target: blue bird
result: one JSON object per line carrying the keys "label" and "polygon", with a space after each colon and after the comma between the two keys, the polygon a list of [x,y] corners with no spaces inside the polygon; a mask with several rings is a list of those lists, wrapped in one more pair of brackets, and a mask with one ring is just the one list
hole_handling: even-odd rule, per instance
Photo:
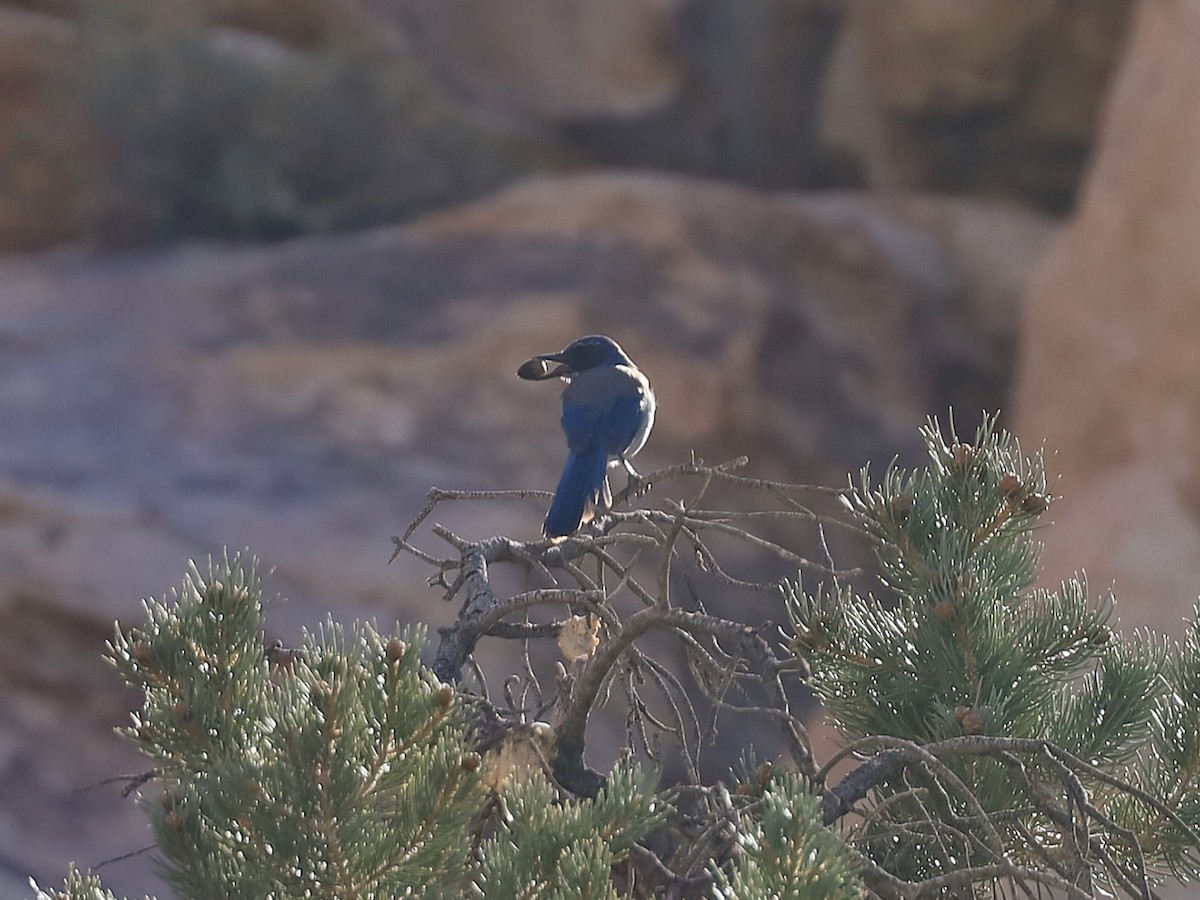
{"label": "blue bird", "polygon": [[628,460],[642,448],[653,425],[656,403],[647,378],[613,339],[598,334],[578,339],[560,352],[536,356],[519,367],[517,375],[526,380],[542,380],[558,377],[568,382],[562,394],[561,424],[570,451],[543,526],[544,535],[553,538],[570,535],[599,512],[611,508],[612,498],[607,476],[609,462],[620,462],[634,480],[639,477]]}

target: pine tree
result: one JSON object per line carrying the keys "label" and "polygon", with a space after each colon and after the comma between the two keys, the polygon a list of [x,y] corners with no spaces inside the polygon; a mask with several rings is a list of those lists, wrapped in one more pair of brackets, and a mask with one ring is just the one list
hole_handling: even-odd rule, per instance
{"label": "pine tree", "polygon": [[[1179,646],[1141,632],[1123,638],[1113,627],[1114,598],[1091,599],[1082,581],[1037,589],[1038,529],[1050,504],[1043,464],[987,418],[970,443],[925,426],[929,463],[914,472],[891,466],[876,484],[868,471],[840,496],[848,517],[832,522],[795,500],[801,487],[746,478],[735,471],[744,461],[713,467],[694,462],[647,476],[653,490],[684,479],[699,485],[682,501],[618,508],[583,533],[560,542],[470,541],[433,525],[452,553],[444,558],[412,544],[413,535],[440,502],[524,501],[531,492],[432,492],[429,503],[396,545],[433,568],[431,583],[462,604],[456,625],[441,630],[432,670],[420,664],[423,632],[326,623],[294,650],[265,644],[262,590],[252,561],[236,556],[189,575],[173,598],[146,604],[146,623],[116,632],[109,654],[123,677],[146,697],[128,733],[155,766],[138,787],[169,876],[182,897],[650,897],[788,898],[1033,896],[1046,887],[1076,899],[1103,893],[1150,898],[1157,879],[1200,875],[1200,625],[1193,621]],[[783,520],[855,530],[873,544],[881,577],[876,593],[861,593],[831,561],[816,565],[754,528]],[[781,759],[743,763],[723,779],[704,779],[700,757],[712,730],[750,715],[777,726]],[[715,535],[742,540],[801,568],[804,578],[754,583],[726,572],[711,544]],[[713,586],[780,598],[785,628],[752,628],[709,612],[704,595]],[[607,702],[624,705],[627,753],[607,772],[589,767],[586,751],[592,713]],[[788,696],[802,681],[820,698],[845,747],[830,760],[816,760]],[[473,653],[481,641],[519,642],[524,667],[492,691]],[[634,755],[661,766],[663,738],[676,745],[685,775],[660,788]],[[704,508],[703,496],[714,483],[745,493],[750,513]],[[71,870],[63,889],[40,898],[107,898],[98,880]],[[507,567],[552,585],[509,595],[495,587],[494,570]],[[561,655],[551,687],[542,684],[531,656],[553,640]],[[676,640],[687,671],[664,666],[652,633]],[[538,608],[555,611],[548,621],[528,618]]]}
{"label": "pine tree", "polygon": [[[389,637],[368,624],[347,631],[330,621],[294,651],[264,644],[261,587],[254,562],[235,555],[201,573],[194,567],[172,601],[146,603],[146,623],[114,635],[110,657],[126,680],[144,691],[144,702],[127,734],[154,763],[154,787],[141,795],[170,881],[184,898],[404,897],[521,896],[506,889],[515,882],[526,886],[526,896],[551,896],[560,869],[587,860],[585,869],[573,872],[583,896],[609,896],[609,868],[660,816],[633,769],[610,781],[609,789],[596,800],[555,805],[556,793],[545,780],[528,778],[506,801],[539,814],[546,828],[503,824],[485,842],[484,866],[474,851],[486,798],[481,758],[472,746],[458,696],[420,664],[421,633],[417,628]],[[39,892],[41,897],[99,897],[99,882],[73,871],[62,893]]]}
{"label": "pine tree", "polygon": [[823,826],[820,802],[802,778],[793,773],[773,777],[737,835],[737,851],[730,866],[713,866],[715,896],[724,900],[748,900],[754,898],[811,898],[815,900],[851,900],[862,895],[856,856],[840,837]]}
{"label": "pine tree", "polygon": [[867,860],[867,882],[880,893],[901,892],[900,882],[954,890],[1000,882],[1048,884],[1080,897],[1103,891],[1149,897],[1153,877],[1166,871],[1185,878],[1200,873],[1200,786],[1196,778],[1200,754],[1200,634],[1193,620],[1181,648],[1141,632],[1122,639],[1112,628],[1113,597],[1090,601],[1085,583],[1072,579],[1053,591],[1033,588],[1039,548],[1033,534],[1049,504],[1041,455],[1023,457],[1016,441],[987,418],[971,443],[943,440],[934,422],[923,429],[930,465],[913,473],[891,467],[877,487],[864,469],[858,489],[845,497],[853,519],[873,540],[889,598],[862,597],[840,587],[807,593],[796,583],[785,588],[795,647],[811,661],[814,688],[852,753],[869,760],[826,795],[827,820],[866,800],[848,838]]}

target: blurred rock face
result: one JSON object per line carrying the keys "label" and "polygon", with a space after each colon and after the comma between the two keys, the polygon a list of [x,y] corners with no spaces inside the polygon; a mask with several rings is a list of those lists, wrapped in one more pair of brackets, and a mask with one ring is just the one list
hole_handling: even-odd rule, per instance
{"label": "blurred rock face", "polygon": [[[653,107],[631,114],[577,110],[561,119],[563,132],[570,143],[605,164],[640,166],[729,179],[760,187],[792,189],[857,184],[860,179],[854,162],[831,155],[822,143],[818,127],[818,114],[825,73],[842,19],[840,3],[827,0],[689,0],[660,8],[660,30],[670,37],[667,47],[679,73],[673,91]],[[643,7],[657,6],[640,0]]]}
{"label": "blurred rock face", "polygon": [[134,243],[191,235],[262,239],[371,226],[477,196],[528,171],[596,163],[673,171],[786,189],[869,185],[1009,197],[1055,212],[1069,208],[1092,140],[1097,111],[1125,33],[1129,1],[902,0],[843,4],[837,0],[621,0],[600,6],[580,0],[515,0],[502,10],[489,0],[258,0],[234,3],[223,0],[0,0],[0,148],[8,170],[0,181],[0,249],[27,249],[77,237]]}
{"label": "blurred rock face", "polygon": [[[850,0],[850,27],[845,33],[844,78],[865,80],[870,96],[856,102],[852,86],[840,85],[827,127],[864,157],[873,183],[1016,197],[1048,210],[1068,210],[1088,156],[1108,82],[1124,45],[1132,0],[1090,0],[1084,4],[1059,0],[887,0]],[[877,115],[876,131],[865,131],[860,121],[846,121],[856,112]]]}
{"label": "blurred rock face", "polygon": [[[44,801],[0,805],[0,831],[7,857],[45,881],[60,878],[67,858],[92,862],[148,843],[137,813],[111,793],[75,797],[72,788],[138,767],[132,753],[103,730],[124,718],[120,698],[81,661],[98,657],[111,618],[136,619],[141,595],[160,594],[179,580],[188,559],[247,545],[275,570],[267,585],[289,599],[270,608],[271,633],[291,642],[326,615],[445,624],[455,612],[423,583],[428,573],[407,559],[389,568],[390,539],[421,509],[428,488],[553,488],[564,457],[556,384],[522,382],[514,373],[521,362],[591,331],[612,334],[649,375],[660,402],[655,432],[638,459],[643,472],[697,454],[712,463],[747,453],[753,474],[839,484],[863,462],[918,452],[915,424],[953,403],[969,429],[979,409],[1001,406],[1009,375],[1017,295],[1051,228],[1041,217],[994,204],[913,198],[882,201],[859,195],[773,195],[680,177],[601,173],[528,180],[497,196],[393,228],[254,248],[191,246],[149,255],[57,253],[0,265],[5,314],[0,335],[0,621],[20,620],[24,629],[0,629],[0,707],[25,704],[5,718],[0,797],[37,785]],[[527,502],[438,509],[438,521],[468,537],[537,537],[545,504]],[[48,690],[86,703],[97,734],[80,742],[78,717],[51,715],[31,696]],[[38,644],[82,662],[34,685],[24,673]],[[112,889],[144,892],[151,860],[136,858],[104,872]],[[81,624],[61,646],[37,623],[48,618]]]}
{"label": "blurred rock face", "polygon": [[74,17],[12,9],[0,2],[0,49],[23,48],[0,61],[0,249],[26,249],[80,237],[105,246],[148,245],[188,237],[267,241],[316,232],[345,231],[391,222],[482,194],[532,168],[552,165],[561,145],[501,116],[486,116],[444,91],[406,45],[403,35],[355,3],[239,4],[181,0],[86,0]]}
{"label": "blurred rock face", "polygon": [[0,188],[0,251],[47,245],[71,233],[69,222],[72,193],[68,185],[56,182],[51,171],[30,154],[19,152],[24,139],[23,125],[38,106],[43,81],[70,45],[71,29],[67,23],[53,17],[0,4],[0,152],[16,160],[5,166],[4,186]]}
{"label": "blurred rock face", "polygon": [[1142,3],[1128,56],[1115,85],[1098,154],[1077,217],[1056,237],[1029,290],[1022,326],[1021,364],[1016,398],[1020,433],[1028,443],[1047,442],[1065,499],[1054,507],[1055,526],[1046,533],[1047,578],[1058,579],[1084,568],[1095,592],[1115,586],[1123,622],[1177,632],[1200,592],[1200,257],[1200,155],[1200,108],[1195,95],[1200,79],[1200,12],[1194,2]]}
{"label": "blurred rock face", "polygon": [[[661,411],[639,467],[749,454],[754,475],[839,484],[867,460],[914,462],[917,422],[954,406],[960,431],[1007,402],[1021,291],[1052,230],[1047,218],[978,194],[1061,210],[1073,199],[1110,73],[1125,38],[1131,0],[851,0],[622,0],[612,3],[519,0],[500,14],[495,0],[160,0],[167,35],[203,63],[191,71],[157,34],[84,33],[80,21],[123,4],[69,0],[0,0],[0,159],[19,161],[0,181],[0,250],[44,247],[87,232],[104,241],[120,231],[112,207],[140,221],[183,220],[174,233],[253,237],[344,231],[265,247],[186,244],[139,255],[62,251],[0,264],[0,895],[18,894],[28,873],[55,882],[71,857],[90,864],[150,843],[141,815],[115,793],[75,794],[75,788],[140,766],[111,732],[128,704],[96,660],[113,617],[138,617],[137,599],[175,584],[188,558],[247,545],[273,568],[272,632],[290,642],[327,613],[442,623],[452,617],[412,562],[385,567],[391,541],[421,507],[428,487],[552,489],[563,459],[556,385],[519,382],[515,367],[588,331],[612,333],[653,380]],[[1138,621],[1151,596],[1171,598],[1159,624],[1170,629],[1200,584],[1197,355],[1193,352],[1197,191],[1196,16],[1183,0],[1145,4],[1084,206],[1046,259],[1022,321],[1021,436],[1056,451],[1049,468],[1064,475],[1047,560],[1055,576],[1086,564],[1098,589],[1115,577],[1126,621]],[[162,182],[87,182],[102,148],[47,88],[72,73],[94,87],[128,83],[150,93],[100,94],[119,176],[168,171]],[[774,194],[680,176],[607,172],[522,178],[529,168],[578,168],[590,162],[698,174],[771,189],[853,184],[951,192],[963,199],[893,194]],[[439,521],[469,537],[538,535],[542,503],[439,509]],[[134,895],[154,888],[151,859],[137,857],[105,871],[109,886]],[[124,63],[149,57],[161,77],[124,80],[92,65],[112,49]]]}
{"label": "blurred rock face", "polygon": [[679,90],[683,72],[671,45],[670,13],[681,5],[680,0],[617,0],[601,5],[582,0],[516,0],[500,5],[481,0],[404,0],[392,7],[393,13],[412,38],[419,52],[475,99],[535,119],[551,121],[595,115],[637,115],[658,107]]}

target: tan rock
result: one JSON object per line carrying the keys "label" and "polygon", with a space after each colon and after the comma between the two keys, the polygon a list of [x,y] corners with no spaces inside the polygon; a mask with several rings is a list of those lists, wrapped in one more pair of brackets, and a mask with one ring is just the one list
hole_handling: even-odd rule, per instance
{"label": "tan rock", "polygon": [[1200,158],[1194,150],[1200,142],[1200,4],[1186,0],[1157,0],[1140,5],[1133,39],[1112,95],[1098,153],[1079,212],[1054,242],[1032,282],[1025,301],[1022,350],[1016,397],[1020,435],[1033,445],[1045,440],[1064,500],[1053,508],[1058,527],[1046,531],[1046,575],[1054,580],[1083,568],[1096,589],[1114,582],[1124,621],[1176,631],[1200,592],[1200,258]]}
{"label": "tan rock", "polygon": [[875,84],[889,107],[899,112],[922,115],[951,114],[1009,102],[1015,98],[1034,37],[1051,25],[1057,5],[1056,0],[1030,0],[1013,4],[1000,0],[890,0],[886,3],[859,0],[850,4],[853,21],[863,37]]}
{"label": "tan rock", "polygon": [[15,10],[22,10],[35,13],[45,13],[56,16],[69,17],[76,15],[80,8],[80,0],[5,0],[4,5]]}
{"label": "tan rock", "polygon": [[199,0],[197,5],[213,23],[265,34],[294,46],[315,47],[335,36],[352,36],[361,34],[364,19],[358,3],[345,0]]}
{"label": "tan rock", "polygon": [[0,82],[6,89],[17,88],[28,90],[47,67],[54,54],[65,49],[70,38],[71,30],[70,24],[55,16],[0,5]]}
{"label": "tan rock", "polygon": [[560,119],[609,114],[634,114],[659,106],[678,89],[684,71],[669,49],[670,13],[680,0],[611,0],[600,5],[588,0],[509,0],[501,5],[487,0],[406,0],[398,9],[420,52],[478,98],[540,118]]}
{"label": "tan rock", "polygon": [[2,175],[0,179],[0,247],[20,249],[41,245],[71,233],[69,188],[31,143],[31,114],[38,101],[43,79],[70,46],[72,29],[69,23],[52,15],[0,5],[0,155]]}
{"label": "tan rock", "polygon": [[[1069,208],[1091,145],[1101,104],[1126,35],[1131,0],[1096,0],[1086,3],[1040,0],[1015,3],[1004,0],[888,0],[851,0],[850,26],[842,38],[825,105],[823,132],[862,160],[873,184],[988,193],[1015,197],[1053,211]],[[845,76],[860,72],[872,91],[869,100]]]}

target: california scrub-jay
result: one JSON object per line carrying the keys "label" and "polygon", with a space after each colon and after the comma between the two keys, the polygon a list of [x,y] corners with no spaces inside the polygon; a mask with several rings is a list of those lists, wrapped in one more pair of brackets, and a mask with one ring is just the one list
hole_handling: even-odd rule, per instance
{"label": "california scrub-jay", "polygon": [[606,471],[610,461],[619,461],[634,480],[638,477],[629,460],[645,443],[653,424],[656,403],[648,381],[615,341],[602,335],[590,335],[576,340],[560,352],[536,356],[520,366],[517,375],[526,380],[541,380],[558,377],[568,382],[562,394],[561,424],[570,450],[543,527],[544,535],[553,538],[572,534],[598,511],[609,509],[612,499]]}

